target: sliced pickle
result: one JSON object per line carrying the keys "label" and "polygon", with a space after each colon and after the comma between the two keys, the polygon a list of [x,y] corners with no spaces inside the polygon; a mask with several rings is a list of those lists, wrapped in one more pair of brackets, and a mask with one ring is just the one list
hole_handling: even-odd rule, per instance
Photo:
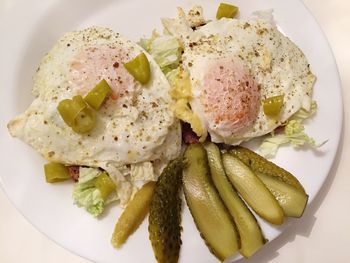
{"label": "sliced pickle", "polygon": [[156,259],[158,263],[177,263],[178,261],[181,243],[181,209],[182,199],[180,195],[182,180],[183,161],[181,157],[170,162],[165,169],[164,169],[157,182],[154,194],[150,205],[149,224],[149,236]]}
{"label": "sliced pickle", "polygon": [[126,241],[130,235],[134,233],[142,222],[146,216],[149,210],[150,203],[153,195],[155,186],[155,182],[149,182],[142,187],[128,204],[119,219],[116,225],[113,233],[111,242],[114,247],[117,248],[121,247]]}
{"label": "sliced pickle", "polygon": [[240,241],[241,247],[239,251],[244,257],[250,257],[262,247],[266,241],[263,235],[260,227],[255,217],[239,196],[229,181],[225,173],[221,158],[221,154],[219,148],[213,143],[209,143],[205,145],[207,153],[211,176],[220,196],[228,209],[236,224],[240,237]]}
{"label": "sliced pickle", "polygon": [[289,184],[305,193],[304,189],[300,182],[290,173],[282,168],[271,162],[254,152],[246,148],[239,146],[234,146],[229,152],[238,158],[255,172],[262,173],[271,176],[273,176],[282,181]]}
{"label": "sliced pickle", "polygon": [[231,182],[242,197],[253,210],[260,216],[267,221],[273,224],[280,225],[284,222],[284,214],[282,209],[275,198],[265,186],[261,180],[252,172],[248,166],[247,166],[237,158],[227,153],[222,156],[225,170],[228,177]]}
{"label": "sliced pickle", "polygon": [[185,156],[187,163],[183,173],[183,188],[187,204],[195,222],[196,226],[209,249],[216,257],[222,261],[236,253],[239,248],[239,237],[234,223],[230,215],[217,192],[211,180],[205,148],[200,144],[192,144],[186,149]]}
{"label": "sliced pickle", "polygon": [[275,197],[278,202],[282,208],[284,212],[285,216],[292,217],[297,217],[297,218],[301,217],[304,211],[308,201],[308,195],[292,186],[286,183],[279,180],[274,177],[260,173],[255,173],[262,181],[269,190]]}

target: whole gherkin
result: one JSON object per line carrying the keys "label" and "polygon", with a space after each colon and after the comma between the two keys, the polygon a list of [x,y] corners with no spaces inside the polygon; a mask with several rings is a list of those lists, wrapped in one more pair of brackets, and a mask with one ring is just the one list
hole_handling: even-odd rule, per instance
{"label": "whole gherkin", "polygon": [[149,222],[149,237],[152,244],[153,250],[158,263],[174,263],[178,262],[181,243],[181,233],[182,229],[181,224],[181,210],[182,200],[180,195],[182,182],[182,177],[183,161],[181,157],[170,162],[166,168],[163,171],[158,180],[150,207]]}

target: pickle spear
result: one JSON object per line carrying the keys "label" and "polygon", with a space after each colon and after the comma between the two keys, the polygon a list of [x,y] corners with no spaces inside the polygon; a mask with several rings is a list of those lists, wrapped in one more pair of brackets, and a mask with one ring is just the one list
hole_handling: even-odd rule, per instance
{"label": "pickle spear", "polygon": [[264,245],[265,239],[255,217],[239,196],[228,179],[225,173],[221,158],[221,154],[219,148],[213,143],[207,143],[205,146],[207,153],[211,176],[220,196],[228,209],[236,224],[240,237],[241,248],[239,250],[242,255],[246,257],[250,257]]}
{"label": "pickle spear", "polygon": [[186,149],[185,156],[187,164],[183,172],[183,187],[186,200],[190,211],[197,227],[202,237],[212,253],[219,259],[223,261],[237,252],[239,248],[239,238],[233,221],[230,215],[217,192],[210,178],[210,173],[208,165],[206,152],[204,148],[201,144],[192,144]]}
{"label": "pickle spear", "polygon": [[149,238],[151,242],[156,259],[158,263],[177,263],[178,261],[181,243],[181,206],[182,200],[180,196],[180,193],[182,181],[182,177],[183,161],[181,157],[170,162],[166,168],[164,169],[157,182],[154,194],[150,205],[149,224],[148,230],[149,232]]}
{"label": "pickle spear", "polygon": [[252,172],[257,172],[265,174],[271,176],[273,176],[284,182],[289,184],[305,193],[304,187],[301,184],[292,174],[282,168],[271,162],[254,152],[246,148],[240,146],[236,146],[230,149],[229,153],[240,159],[243,163],[250,167],[254,171]]}
{"label": "pickle spear", "polygon": [[131,234],[135,232],[146,216],[149,210],[150,203],[152,198],[155,186],[155,182],[149,182],[142,187],[128,204],[119,219],[115,227],[111,242],[114,247],[117,248],[121,247],[126,241]]}
{"label": "pickle spear", "polygon": [[271,176],[266,175],[261,173],[255,173],[262,181],[269,190],[275,197],[278,202],[282,208],[284,212],[285,216],[292,217],[296,217],[298,218],[302,216],[308,200],[308,195],[292,186]]}
{"label": "pickle spear", "polygon": [[225,170],[228,177],[231,182],[242,197],[253,210],[260,216],[267,221],[273,224],[280,225],[284,222],[284,214],[282,209],[274,197],[259,178],[252,172],[248,166],[247,166],[237,158],[225,152],[222,157]]}

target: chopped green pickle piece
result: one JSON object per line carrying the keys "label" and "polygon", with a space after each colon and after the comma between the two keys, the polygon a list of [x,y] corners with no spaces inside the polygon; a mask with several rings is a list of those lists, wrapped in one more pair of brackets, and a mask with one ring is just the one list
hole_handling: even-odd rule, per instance
{"label": "chopped green pickle piece", "polygon": [[137,56],[132,60],[124,64],[124,66],[131,75],[138,81],[142,84],[147,84],[150,79],[151,74],[150,71],[150,64],[145,54],[141,52],[141,54]]}
{"label": "chopped green pickle piece", "polygon": [[276,96],[270,97],[262,101],[263,105],[263,109],[265,114],[269,116],[277,116],[280,112],[283,105],[284,99],[284,95],[280,95]]}
{"label": "chopped green pickle piece", "polygon": [[123,212],[119,218],[114,230],[112,237],[111,243],[115,248],[119,248],[125,243],[129,236],[135,232],[141,224],[148,213],[150,204],[152,199],[156,183],[157,182],[148,182],[137,192],[133,198],[127,205]]}
{"label": "chopped green pickle piece", "polygon": [[59,112],[64,121],[68,126],[72,126],[75,120],[81,111],[87,108],[87,104],[84,102],[83,98],[79,95],[75,96],[71,99],[65,99],[61,101],[60,102],[57,107],[57,109]]}
{"label": "chopped green pickle piece", "polygon": [[73,130],[78,133],[86,133],[92,130],[95,125],[96,120],[96,116],[94,111],[90,108],[86,108],[79,113],[75,119],[74,122],[71,127],[72,127]]}
{"label": "chopped green pickle piece", "polygon": [[239,9],[235,6],[230,4],[222,3],[220,3],[220,4],[217,11],[216,18],[219,19],[223,18],[223,17],[227,18],[231,18],[235,17]]}
{"label": "chopped green pickle piece", "polygon": [[105,171],[98,176],[94,182],[95,187],[99,190],[103,199],[106,200],[109,195],[116,189],[116,185]]}
{"label": "chopped green pickle piece", "polygon": [[98,111],[106,99],[110,94],[112,91],[109,85],[105,79],[103,79],[85,96],[84,100],[89,104],[89,106]]}
{"label": "chopped green pickle piece", "polygon": [[71,178],[67,168],[65,165],[58,163],[52,162],[50,162],[44,165],[44,170],[45,174],[46,182],[51,183],[59,182],[64,181]]}

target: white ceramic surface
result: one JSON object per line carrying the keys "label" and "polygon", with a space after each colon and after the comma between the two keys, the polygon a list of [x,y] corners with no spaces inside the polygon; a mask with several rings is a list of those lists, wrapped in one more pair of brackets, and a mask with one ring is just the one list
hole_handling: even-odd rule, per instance
{"label": "white ceramic surface", "polygon": [[[93,25],[107,26],[134,40],[144,35],[149,35],[153,28],[160,28],[159,18],[163,16],[175,16],[177,6],[189,7],[198,2],[204,7],[206,17],[210,18],[214,16],[218,1],[142,1],[138,0],[102,1],[64,1],[20,1],[8,6],[14,12],[7,12],[8,16],[0,17],[0,33],[6,34],[1,44],[2,67],[0,96],[3,100],[1,107],[0,141],[2,146],[0,150],[2,162],[7,165],[0,176],[1,183],[8,196],[21,213],[41,231],[60,244],[73,252],[97,262],[151,262],[155,260],[148,239],[147,224],[144,224],[120,251],[115,251],[109,244],[110,236],[119,212],[117,207],[110,208],[100,220],[93,219],[84,211],[74,206],[71,197],[71,184],[49,185],[44,182],[42,168],[44,160],[26,145],[10,137],[6,130],[6,123],[10,118],[24,110],[30,103],[32,99],[30,92],[32,83],[31,78],[42,56],[64,32]],[[319,109],[317,115],[308,123],[307,130],[317,141],[330,140],[318,152],[307,149],[296,151],[287,147],[280,151],[275,161],[295,174],[304,185],[312,201],[326,178],[334,158],[340,137],[342,118],[341,94],[337,69],[327,42],[318,26],[300,1],[234,1],[241,9],[241,18],[246,16],[253,10],[273,8],[276,21],[285,34],[291,38],[304,51],[310,62],[312,70],[318,78],[315,88],[314,97],[318,101]],[[186,209],[183,218],[183,244],[180,262],[216,262],[215,258],[210,254],[201,239]],[[287,226],[275,228],[263,223],[264,232],[271,242]],[[298,20],[294,19],[297,12]]]}

